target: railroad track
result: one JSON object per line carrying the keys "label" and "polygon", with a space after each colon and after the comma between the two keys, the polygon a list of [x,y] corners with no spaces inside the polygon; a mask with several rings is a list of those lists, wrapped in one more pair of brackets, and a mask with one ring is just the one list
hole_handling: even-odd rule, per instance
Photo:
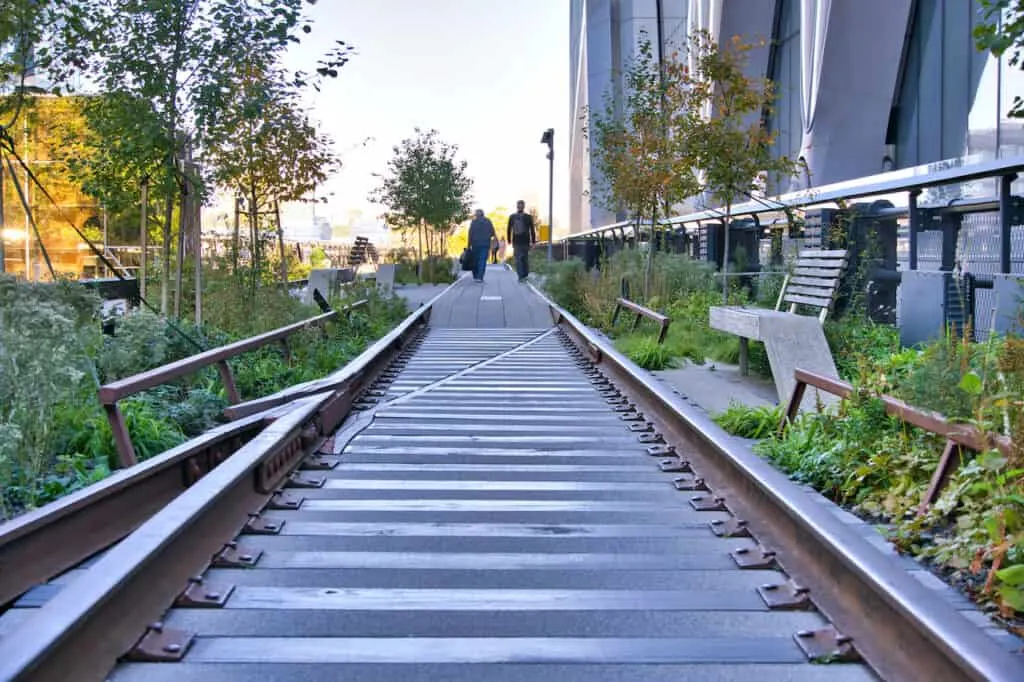
{"label": "railroad track", "polygon": [[19,522],[0,535],[0,594],[9,599],[69,568],[71,573],[35,590],[41,608],[10,610],[20,621],[0,630],[0,680],[352,680],[371,682],[433,680],[710,680],[1022,680],[1024,665],[753,455],[553,304],[552,329],[430,329],[428,304],[340,373],[251,406],[255,411],[208,437],[139,467]]}

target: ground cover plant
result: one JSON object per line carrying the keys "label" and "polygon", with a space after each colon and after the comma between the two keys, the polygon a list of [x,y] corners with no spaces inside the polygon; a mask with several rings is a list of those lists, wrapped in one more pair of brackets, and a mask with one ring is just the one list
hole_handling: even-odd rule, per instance
{"label": "ground cover plant", "polygon": [[[275,285],[251,287],[248,280],[236,281],[234,275],[210,273],[204,298],[204,324],[200,327],[180,319],[172,324],[144,310],[117,320],[114,336],[102,334],[99,298],[76,283],[29,284],[0,274],[0,520],[53,500],[107,476],[116,460],[113,438],[95,392],[101,384],[141,372],[209,348],[312,317],[320,310],[300,302]],[[288,338],[288,351],[276,344],[238,357],[230,362],[243,400],[263,396],[293,384],[321,377],[345,364],[399,322],[407,313],[404,301],[369,288],[353,289],[345,298],[331,301],[336,308],[358,298],[368,298],[368,306],[324,327],[300,332]],[[120,405],[139,458],[146,459],[205,431],[220,421],[227,395],[213,367],[122,401]]]}

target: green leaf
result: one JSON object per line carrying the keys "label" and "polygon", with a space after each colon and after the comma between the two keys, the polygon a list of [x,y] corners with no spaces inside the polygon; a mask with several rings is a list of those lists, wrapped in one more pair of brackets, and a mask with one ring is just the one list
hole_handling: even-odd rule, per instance
{"label": "green leaf", "polygon": [[1024,584],[1024,564],[1021,564],[1002,569],[996,572],[996,577],[1004,584],[1016,587]]}
{"label": "green leaf", "polygon": [[983,387],[983,383],[980,377],[975,372],[971,371],[964,375],[960,381],[959,388],[970,395],[976,396],[981,394]]}

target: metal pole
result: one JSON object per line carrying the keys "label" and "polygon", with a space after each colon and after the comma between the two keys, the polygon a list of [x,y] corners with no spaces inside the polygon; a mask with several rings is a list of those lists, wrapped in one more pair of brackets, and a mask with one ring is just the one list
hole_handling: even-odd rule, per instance
{"label": "metal pole", "polygon": [[1000,246],[1000,273],[1011,273],[1011,239],[1013,219],[1013,207],[1012,184],[1017,174],[1005,175],[1000,178],[999,191]]}
{"label": "metal pole", "polygon": [[[0,273],[5,273],[5,257],[4,238],[3,233],[5,228],[4,205],[4,177],[2,163],[0,163]],[[2,156],[0,156],[0,161],[2,161]]]}
{"label": "metal pole", "polygon": [[146,284],[148,252],[148,179],[143,179],[141,186],[140,209],[140,226],[141,230],[140,234],[141,254],[140,265],[138,277],[139,290],[141,299],[145,299],[146,295]]}
{"label": "metal pole", "polygon": [[[201,326],[203,321],[202,302],[202,242],[201,219],[201,204],[196,194],[197,188],[190,183],[189,190],[189,209],[194,237],[195,261],[194,268],[195,302],[195,322],[197,326]],[[192,163],[191,166],[194,176],[198,176],[198,164]]]}
{"label": "metal pole", "polygon": [[[108,257],[108,213],[105,205],[101,205],[103,224],[103,253],[104,257]],[[104,277],[109,277],[110,275],[105,262],[103,264],[103,273]]]}
{"label": "metal pole", "polygon": [[[25,232],[24,245],[25,267],[25,281],[32,281],[31,274],[31,245],[30,236],[32,231],[31,225],[29,184],[30,180],[27,167],[29,162],[29,132],[27,120],[28,116],[26,115],[23,122],[24,160],[26,168],[24,181],[25,185],[24,193],[25,197]],[[12,178],[16,182],[17,178]]]}
{"label": "metal pole", "polygon": [[554,156],[553,139],[552,139],[548,156],[549,160],[549,229],[547,251],[547,258],[550,263],[553,258],[553,160]]}

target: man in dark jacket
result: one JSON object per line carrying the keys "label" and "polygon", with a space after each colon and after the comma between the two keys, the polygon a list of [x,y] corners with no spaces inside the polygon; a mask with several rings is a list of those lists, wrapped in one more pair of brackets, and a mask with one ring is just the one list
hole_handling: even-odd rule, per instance
{"label": "man in dark jacket", "polygon": [[475,282],[483,282],[488,256],[492,239],[496,238],[495,229],[492,222],[486,217],[481,209],[476,209],[475,216],[470,225],[468,236],[468,243],[471,254],[471,262],[473,266],[473,276]]}
{"label": "man in dark jacket", "polygon": [[517,211],[509,217],[507,229],[507,241],[513,244],[515,261],[519,282],[525,282],[529,273],[529,263],[528,258],[530,249],[536,242],[536,233],[533,219],[531,215],[525,212],[525,201],[519,200],[516,205]]}

